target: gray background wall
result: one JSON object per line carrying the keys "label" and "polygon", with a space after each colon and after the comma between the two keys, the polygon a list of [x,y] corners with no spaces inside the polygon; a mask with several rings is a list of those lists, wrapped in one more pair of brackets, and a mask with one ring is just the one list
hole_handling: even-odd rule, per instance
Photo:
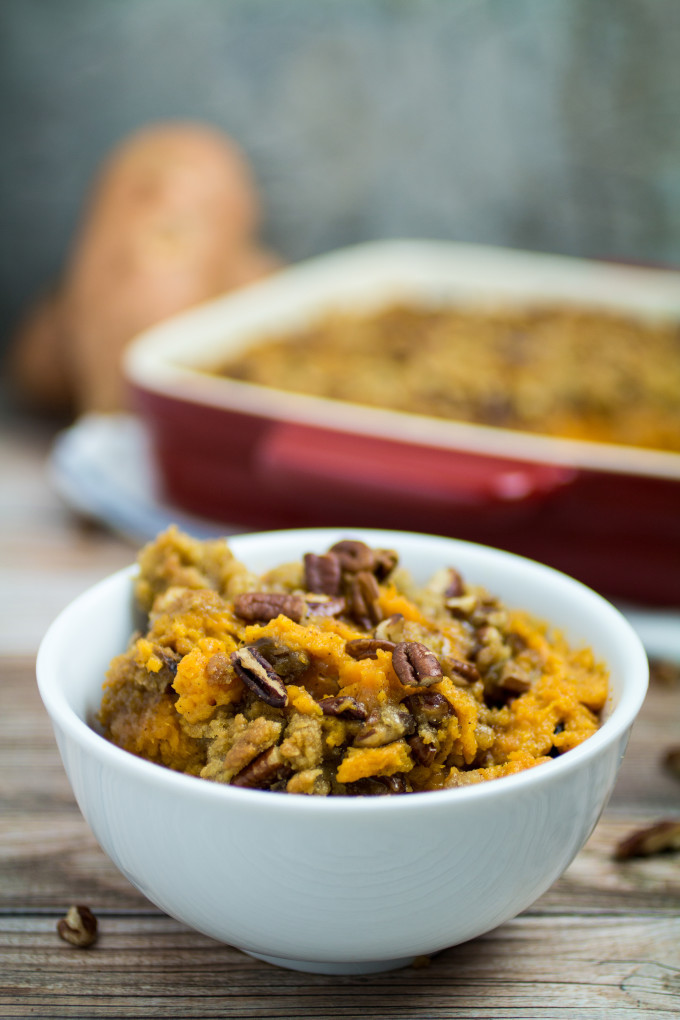
{"label": "gray background wall", "polygon": [[680,0],[2,0],[0,7],[0,216],[3,266],[0,281],[0,340],[4,340],[22,305],[60,268],[83,195],[99,161],[127,131],[156,118],[192,117],[218,124],[234,135],[250,156],[265,202],[267,239],[290,261],[363,239],[399,236],[443,237],[591,256],[680,264]]}

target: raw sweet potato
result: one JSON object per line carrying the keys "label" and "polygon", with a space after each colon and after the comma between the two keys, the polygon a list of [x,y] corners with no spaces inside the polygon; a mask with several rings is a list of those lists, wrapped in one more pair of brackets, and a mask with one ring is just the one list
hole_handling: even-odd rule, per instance
{"label": "raw sweet potato", "polygon": [[257,194],[247,162],[238,147],[221,132],[203,125],[178,123],[151,126],[129,137],[106,161],[92,191],[58,294],[25,321],[19,331],[14,358],[14,377],[29,396],[54,404],[71,400],[77,411],[105,411],[118,409],[126,403],[119,362],[123,348],[139,331],[177,312],[260,277],[275,268],[277,260],[255,242],[260,213]]}

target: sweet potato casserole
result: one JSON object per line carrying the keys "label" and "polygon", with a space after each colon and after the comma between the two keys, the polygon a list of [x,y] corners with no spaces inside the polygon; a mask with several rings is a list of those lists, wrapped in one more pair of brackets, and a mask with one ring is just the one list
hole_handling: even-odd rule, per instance
{"label": "sweet potato casserole", "polygon": [[380,795],[452,788],[504,776],[548,762],[596,732],[609,687],[607,673],[588,648],[571,649],[562,637],[522,611],[505,607],[490,593],[465,581],[453,564],[444,566],[424,587],[416,587],[391,549],[375,549],[349,538],[257,577],[235,558],[224,540],[197,541],[172,528],[141,550],[135,595],[146,622],[109,669],[98,719],[103,735],[123,749],[172,769],[235,786],[314,795]]}
{"label": "sweet potato casserole", "polygon": [[394,305],[368,315],[337,312],[291,335],[264,338],[218,368],[219,373],[238,380],[308,394],[425,415],[565,437],[680,451],[680,323],[668,321],[651,321],[605,310],[552,305],[513,309],[431,308]]}

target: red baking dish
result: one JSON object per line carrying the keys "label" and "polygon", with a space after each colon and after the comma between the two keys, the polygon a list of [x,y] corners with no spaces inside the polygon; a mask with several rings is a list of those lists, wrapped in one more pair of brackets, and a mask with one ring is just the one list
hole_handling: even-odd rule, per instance
{"label": "red baking dish", "polygon": [[481,542],[524,554],[559,568],[612,597],[655,606],[680,606],[680,454],[552,437],[450,421],[295,394],[220,377],[210,371],[240,349],[315,320],[331,309],[370,311],[394,301],[433,304],[472,303],[519,304],[554,300],[680,320],[680,272],[634,268],[532,253],[442,242],[396,241],[360,245],[296,265],[267,280],[171,319],[142,335],[128,349],[125,366],[136,407],[150,430],[166,497],[181,509],[233,526],[259,529],[311,525],[374,526],[443,534]]}

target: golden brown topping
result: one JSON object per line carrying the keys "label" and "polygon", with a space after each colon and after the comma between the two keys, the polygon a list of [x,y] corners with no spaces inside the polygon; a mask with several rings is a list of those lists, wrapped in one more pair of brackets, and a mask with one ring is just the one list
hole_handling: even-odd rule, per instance
{"label": "golden brown topping", "polygon": [[[121,747],[159,764],[216,782],[299,794],[360,796],[448,788],[507,775],[565,753],[596,731],[608,689],[606,672],[588,649],[571,650],[563,639],[523,612],[509,611],[484,589],[467,589],[455,571],[443,567],[421,588],[402,570],[395,572],[396,554],[347,539],[328,552],[274,568],[256,578],[219,542],[208,549],[174,531],[145,549],[139,582],[156,591],[146,633],[135,635],[127,650],[112,661],[98,719],[106,736]],[[181,565],[184,559],[207,569],[199,575]],[[192,587],[209,580],[215,587]]]}

